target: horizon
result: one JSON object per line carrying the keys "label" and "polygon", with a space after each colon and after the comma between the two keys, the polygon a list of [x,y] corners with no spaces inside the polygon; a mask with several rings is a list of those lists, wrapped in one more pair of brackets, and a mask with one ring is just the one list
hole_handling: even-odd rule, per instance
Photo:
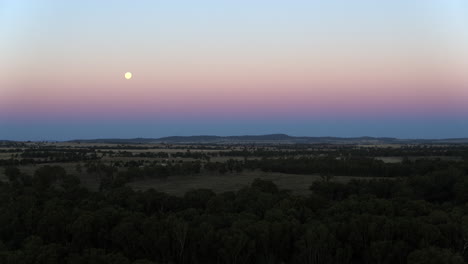
{"label": "horizon", "polygon": [[277,131],[290,135],[346,137],[388,137],[404,139],[443,139],[468,137],[468,30],[468,2],[461,0],[396,1],[376,3],[370,0],[293,1],[263,0],[254,2],[243,0],[234,2],[208,0],[196,1],[140,1],[132,4],[127,1],[99,2],[92,1],[8,0],[0,3],[0,30],[2,37],[0,44],[0,139],[22,141],[61,141],[77,139],[116,138],[157,138],[176,135],[186,136],[211,134],[221,136],[270,134]]}
{"label": "horizon", "polygon": [[124,138],[108,137],[86,138],[73,138],[60,140],[54,139],[30,140],[27,139],[17,140],[6,139],[0,138],[0,141],[25,142],[69,142],[73,141],[106,140],[139,140],[137,139],[146,140],[158,140],[168,138],[178,137],[182,138],[195,137],[218,137],[222,138],[233,137],[254,137],[271,136],[275,136],[279,135],[294,138],[326,138],[349,139],[362,139],[366,138],[377,139],[384,139],[407,140],[447,140],[468,139],[468,137],[462,137],[440,138],[410,138],[388,137],[379,137],[362,135],[362,136],[320,136],[299,135],[295,135],[280,133],[270,133],[268,134],[249,134],[227,135],[204,134],[184,135],[174,135],[158,137],[130,137]]}

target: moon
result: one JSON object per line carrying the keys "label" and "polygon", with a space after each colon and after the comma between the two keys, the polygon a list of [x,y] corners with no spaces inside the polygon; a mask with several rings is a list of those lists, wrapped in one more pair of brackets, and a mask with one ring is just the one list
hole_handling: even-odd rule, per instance
{"label": "moon", "polygon": [[132,73],[130,72],[126,72],[125,75],[124,75],[127,80],[130,80],[132,77]]}

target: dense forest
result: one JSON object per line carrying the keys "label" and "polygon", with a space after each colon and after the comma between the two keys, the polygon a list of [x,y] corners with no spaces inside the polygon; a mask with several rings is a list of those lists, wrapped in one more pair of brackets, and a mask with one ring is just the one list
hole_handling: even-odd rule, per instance
{"label": "dense forest", "polygon": [[[346,183],[333,182],[326,178],[310,186],[310,194],[306,196],[293,195],[290,191],[279,189],[273,182],[255,179],[250,186],[234,192],[216,193],[207,189],[189,191],[183,197],[173,196],[153,190],[135,191],[124,184],[104,183],[100,191],[91,191],[81,186],[80,179],[59,166],[42,166],[30,176],[15,167],[6,167],[4,172],[8,180],[0,184],[0,263],[68,263],[72,264],[91,263],[143,264],[148,263],[315,263],[319,264],[374,263],[465,263],[468,258],[468,167],[466,162],[406,162],[396,165],[407,167],[406,176],[365,180],[352,180]],[[257,164],[271,170],[289,164],[306,169],[320,164],[300,159],[288,162],[287,158],[272,167],[273,162],[268,159],[259,160]],[[330,167],[324,166],[332,174],[344,168],[335,166],[343,161],[334,159]],[[374,167],[371,163],[355,163],[356,171]],[[200,170],[199,166],[194,165],[186,170]],[[88,167],[90,173],[100,168]],[[136,166],[135,173],[145,170]],[[354,159],[349,159],[347,165],[353,164]],[[383,171],[377,170],[369,174],[377,174]]]}

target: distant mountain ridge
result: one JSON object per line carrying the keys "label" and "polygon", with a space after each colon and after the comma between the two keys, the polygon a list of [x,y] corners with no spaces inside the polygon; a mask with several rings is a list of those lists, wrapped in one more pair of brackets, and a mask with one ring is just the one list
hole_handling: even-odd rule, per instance
{"label": "distant mountain ridge", "polygon": [[200,135],[196,136],[173,136],[157,138],[110,139],[96,139],[80,140],[80,139],[68,141],[69,142],[94,143],[121,144],[149,144],[156,143],[179,144],[243,144],[247,143],[256,144],[370,144],[374,145],[377,144],[468,144],[468,138],[431,139],[402,139],[387,137],[370,137],[366,136],[360,137],[309,137],[305,136],[301,137],[291,136],[284,134],[268,134],[266,135],[253,135],[231,136]]}

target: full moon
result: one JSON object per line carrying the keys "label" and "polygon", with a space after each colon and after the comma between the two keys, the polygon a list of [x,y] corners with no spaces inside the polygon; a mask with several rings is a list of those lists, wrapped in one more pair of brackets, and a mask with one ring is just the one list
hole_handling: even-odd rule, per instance
{"label": "full moon", "polygon": [[126,72],[125,74],[125,78],[128,80],[132,78],[132,73],[130,72]]}

